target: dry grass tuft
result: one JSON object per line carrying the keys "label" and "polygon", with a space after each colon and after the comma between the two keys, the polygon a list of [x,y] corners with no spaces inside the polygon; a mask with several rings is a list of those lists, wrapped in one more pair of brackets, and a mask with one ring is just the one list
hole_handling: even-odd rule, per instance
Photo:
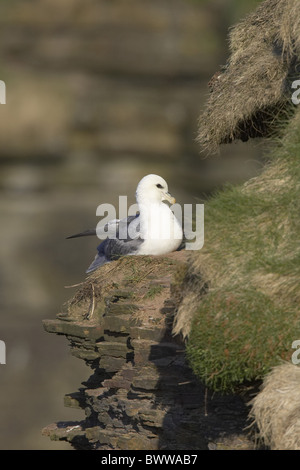
{"label": "dry grass tuft", "polygon": [[257,9],[232,29],[230,33],[230,46],[231,56],[226,66],[214,76],[210,83],[211,93],[205,110],[199,121],[199,129],[198,142],[209,152],[216,152],[220,144],[231,142],[236,139],[244,141],[256,137],[269,137],[282,128],[283,122],[289,119],[293,112],[294,108],[291,102],[292,91],[291,86],[292,81],[299,77],[300,51],[300,23],[299,6],[297,0],[265,0]]}
{"label": "dry grass tuft", "polygon": [[285,363],[274,368],[265,378],[263,384],[262,389],[252,402],[251,416],[258,428],[260,437],[264,442],[268,446],[273,450],[300,450],[300,404],[299,400],[300,380],[300,368],[290,363]]}
{"label": "dry grass tuft", "polygon": [[155,316],[157,321],[162,319],[161,310],[165,301],[176,294],[171,293],[171,286],[176,273],[185,266],[187,254],[186,252],[175,252],[169,255],[156,257],[144,256],[132,256],[124,257],[103,266],[91,274],[81,283],[72,287],[78,288],[73,297],[65,304],[62,315],[66,318],[73,319],[91,318],[103,315],[106,305],[107,298],[116,296],[127,303],[131,303],[139,308],[133,311],[136,318],[146,324],[147,318],[151,317],[153,322]]}

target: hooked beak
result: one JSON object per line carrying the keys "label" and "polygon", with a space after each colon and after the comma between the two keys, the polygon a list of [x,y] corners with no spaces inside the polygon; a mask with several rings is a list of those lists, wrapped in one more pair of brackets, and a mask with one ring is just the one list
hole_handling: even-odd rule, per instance
{"label": "hooked beak", "polygon": [[164,192],[164,196],[163,200],[166,200],[172,204],[175,204],[176,200],[170,193],[166,192],[165,194]]}

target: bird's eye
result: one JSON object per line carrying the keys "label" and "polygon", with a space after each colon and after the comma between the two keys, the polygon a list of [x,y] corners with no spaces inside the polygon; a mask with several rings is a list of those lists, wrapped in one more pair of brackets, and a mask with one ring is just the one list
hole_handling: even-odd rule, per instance
{"label": "bird's eye", "polygon": [[164,188],[163,187],[161,184],[157,184],[156,187],[160,189]]}

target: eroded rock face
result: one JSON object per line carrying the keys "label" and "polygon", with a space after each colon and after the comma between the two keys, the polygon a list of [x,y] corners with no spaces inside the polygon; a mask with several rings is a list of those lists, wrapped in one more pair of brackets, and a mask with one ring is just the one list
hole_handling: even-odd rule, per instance
{"label": "eroded rock face", "polygon": [[208,392],[194,377],[185,359],[185,348],[181,338],[172,336],[172,320],[180,294],[180,280],[185,272],[186,253],[174,253],[168,257],[152,259],[142,257],[121,260],[104,267],[86,280],[69,304],[68,312],[58,315],[57,319],[43,321],[46,331],[67,336],[70,343],[72,354],[84,360],[93,370],[93,374],[79,391],[65,395],[65,406],[85,409],[86,419],[80,422],[61,422],[49,426],[42,431],[52,439],[69,441],[76,449],[132,449],[136,450],[173,449],[204,449],[216,439],[220,441],[220,436],[226,435],[232,446],[231,436],[239,433],[239,440],[235,445],[249,448],[252,444],[241,434],[247,412],[243,402],[237,397],[210,396]]}

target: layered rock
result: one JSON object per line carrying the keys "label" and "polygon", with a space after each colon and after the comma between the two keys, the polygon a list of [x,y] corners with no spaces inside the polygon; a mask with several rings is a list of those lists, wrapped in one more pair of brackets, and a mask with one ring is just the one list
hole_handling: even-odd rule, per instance
{"label": "layered rock", "polygon": [[93,370],[93,374],[81,389],[65,396],[65,406],[84,409],[86,418],[80,422],[60,422],[49,426],[42,431],[52,439],[69,441],[75,449],[132,449],[136,450],[175,449],[199,449],[214,448],[221,445],[237,448],[249,448],[252,444],[242,433],[247,413],[245,405],[239,397],[212,396],[195,378],[185,358],[185,346],[180,337],[172,335],[172,322],[174,313],[181,296],[180,283],[185,274],[186,251],[155,260],[142,257],[138,260],[124,259],[102,268],[98,273],[87,278],[68,305],[67,312],[59,315],[56,319],[43,321],[46,331],[65,335],[69,340],[72,354],[84,360]]}

